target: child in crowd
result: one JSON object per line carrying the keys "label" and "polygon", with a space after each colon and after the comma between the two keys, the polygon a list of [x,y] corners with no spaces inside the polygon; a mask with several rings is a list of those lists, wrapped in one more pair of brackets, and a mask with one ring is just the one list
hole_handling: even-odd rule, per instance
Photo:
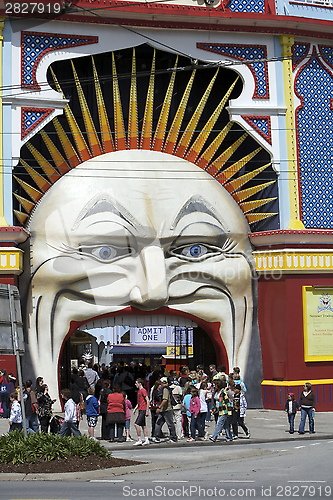
{"label": "child in crowd", "polygon": [[94,430],[97,424],[98,418],[100,411],[100,407],[99,402],[95,396],[94,397],[95,391],[95,387],[88,387],[88,395],[85,401],[86,409],[86,413],[88,428],[88,433],[91,438],[95,440],[94,434]]}
{"label": "child in crowd", "polygon": [[234,376],[239,377],[239,380],[242,381],[242,377],[240,375],[240,368],[236,366],[236,367],[233,368],[233,372]]}
{"label": "child in crowd", "polygon": [[59,433],[60,436],[64,436],[73,434],[74,435],[81,436],[81,433],[78,428],[78,417],[77,406],[74,401],[71,397],[71,393],[69,389],[62,389],[61,394],[62,398],[65,404],[65,418],[60,430]]}
{"label": "child in crowd", "polygon": [[242,389],[240,385],[236,385],[234,389],[233,404],[233,408],[232,412],[233,416],[232,426],[233,432],[233,439],[238,439],[238,425],[244,430],[246,438],[250,438],[250,432],[244,423],[244,419],[246,415],[247,403],[246,399],[243,393],[242,394]]}
{"label": "child in crowd", "polygon": [[18,396],[16,392],[14,392],[10,394],[11,411],[10,412],[9,423],[10,427],[9,432],[16,430],[22,430],[22,417],[21,406],[17,399],[18,399]]}
{"label": "child in crowd", "polygon": [[287,397],[287,400],[285,406],[285,410],[287,414],[288,418],[289,426],[289,433],[292,434],[294,433],[294,424],[295,416],[299,407],[297,402],[295,399],[294,393],[289,393]]}
{"label": "child in crowd", "polygon": [[195,441],[195,434],[196,428],[200,434],[201,428],[198,421],[198,416],[200,412],[201,406],[201,404],[199,396],[199,392],[197,388],[193,387],[191,390],[191,397],[189,411],[191,415],[190,429],[190,433],[191,435],[187,441],[190,442]]}
{"label": "child in crowd", "polygon": [[125,416],[125,424],[126,438],[126,442],[130,442],[134,440],[130,437],[130,423],[131,415],[130,411],[133,407],[131,402],[127,397],[127,395],[125,391],[122,391],[123,397],[124,395],[126,411]]}
{"label": "child in crowd", "polygon": [[242,392],[245,393],[247,392],[246,386],[245,386],[244,382],[240,379],[240,375],[236,375],[234,374],[233,378],[235,385],[240,385],[241,387]]}
{"label": "child in crowd", "polygon": [[189,412],[191,397],[191,387],[193,386],[190,386],[186,389],[182,404],[183,422],[183,429],[184,437],[190,437],[189,431],[190,425],[191,413]]}
{"label": "child in crowd", "polygon": [[[134,424],[137,432],[138,440],[134,445],[149,445],[149,441],[148,436],[146,425],[146,419],[149,415],[149,400],[146,389],[143,386],[143,379],[138,378],[135,383],[136,388],[138,389],[137,396],[137,404],[134,410],[134,414],[138,409],[138,415]],[[143,434],[145,438],[145,442],[142,442],[141,437],[141,431],[140,427],[142,428]]]}

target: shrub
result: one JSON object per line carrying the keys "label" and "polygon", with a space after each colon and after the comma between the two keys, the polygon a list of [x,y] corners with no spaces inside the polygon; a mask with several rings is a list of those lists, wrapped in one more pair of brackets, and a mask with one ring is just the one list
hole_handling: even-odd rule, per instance
{"label": "shrub", "polygon": [[29,434],[25,439],[23,431],[16,430],[0,437],[0,463],[11,463],[15,464],[26,463],[34,463],[39,460],[43,459],[46,461],[57,460],[71,456],[86,457],[93,454],[103,457],[111,458],[112,454],[103,445],[85,435],[69,437],[62,437],[56,434],[49,434],[41,433]]}

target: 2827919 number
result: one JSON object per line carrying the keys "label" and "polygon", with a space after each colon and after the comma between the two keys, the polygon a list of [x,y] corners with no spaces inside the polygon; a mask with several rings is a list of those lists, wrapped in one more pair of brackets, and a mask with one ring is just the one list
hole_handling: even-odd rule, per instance
{"label": "2827919 number", "polygon": [[302,485],[295,485],[291,486],[287,485],[285,486],[277,486],[276,496],[281,497],[316,497],[326,496],[325,497],[331,496],[332,491],[330,486],[326,486]]}
{"label": "2827919 number", "polygon": [[8,15],[20,15],[43,14],[60,14],[63,6],[59,3],[25,2],[14,2],[10,1],[5,3],[5,13]]}

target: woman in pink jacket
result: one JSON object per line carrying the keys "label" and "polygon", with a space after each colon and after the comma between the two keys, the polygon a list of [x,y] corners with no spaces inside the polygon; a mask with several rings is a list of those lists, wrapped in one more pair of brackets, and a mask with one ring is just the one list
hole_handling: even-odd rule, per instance
{"label": "woman in pink jacket", "polygon": [[189,411],[191,413],[190,432],[191,435],[187,441],[190,442],[195,441],[195,434],[196,428],[200,434],[200,426],[199,426],[197,418],[200,411],[201,406],[198,389],[194,387],[191,390],[191,397]]}

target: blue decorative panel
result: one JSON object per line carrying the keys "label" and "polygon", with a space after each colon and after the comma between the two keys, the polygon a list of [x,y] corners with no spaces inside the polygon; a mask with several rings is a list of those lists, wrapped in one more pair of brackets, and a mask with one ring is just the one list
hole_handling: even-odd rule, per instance
{"label": "blue decorative panel", "polygon": [[29,111],[25,113],[24,118],[24,129],[25,131],[29,129],[32,126],[45,114],[38,111]]}
{"label": "blue decorative panel", "polygon": [[315,57],[303,68],[299,72],[296,78],[295,87],[296,92],[302,103],[296,111],[296,124],[299,168],[300,172],[301,204],[303,222],[306,228],[333,228],[333,161],[332,157],[333,145],[333,113],[331,107],[331,100],[333,93],[333,78],[329,71],[322,65],[315,52]]}
{"label": "blue decorative panel", "polygon": [[333,68],[333,47],[331,46],[319,45],[319,50],[322,57],[327,64]]}
{"label": "blue decorative panel", "polygon": [[293,63],[292,61],[293,66],[293,70],[305,59],[309,52],[310,47],[310,43],[302,43],[295,42],[293,46],[292,45]]}
{"label": "blue decorative panel", "polygon": [[42,57],[47,53],[54,50],[58,50],[66,48],[70,46],[73,47],[90,44],[98,43],[98,37],[92,36],[68,35],[61,35],[50,33],[22,32],[21,37],[21,87],[28,88],[40,89],[40,88],[36,80],[36,75],[37,67]]}
{"label": "blue decorative panel", "polygon": [[242,61],[249,61],[248,66],[254,76],[255,84],[255,91],[252,98],[261,99],[269,99],[268,69],[266,60],[267,58],[267,47],[263,45],[258,45],[254,46],[248,45],[212,43],[197,43],[197,47],[203,50],[225,55],[225,56]]}
{"label": "blue decorative panel", "polygon": [[228,10],[235,12],[248,12],[265,13],[265,4],[264,0],[231,0],[228,6]]}
{"label": "blue decorative panel", "polygon": [[270,116],[250,116],[242,115],[242,118],[256,130],[270,145],[271,143],[271,121]]}
{"label": "blue decorative panel", "polygon": [[37,125],[43,121],[47,116],[51,114],[54,109],[52,108],[48,108],[44,109],[40,108],[31,108],[21,107],[21,139],[22,139],[35,129]]}

